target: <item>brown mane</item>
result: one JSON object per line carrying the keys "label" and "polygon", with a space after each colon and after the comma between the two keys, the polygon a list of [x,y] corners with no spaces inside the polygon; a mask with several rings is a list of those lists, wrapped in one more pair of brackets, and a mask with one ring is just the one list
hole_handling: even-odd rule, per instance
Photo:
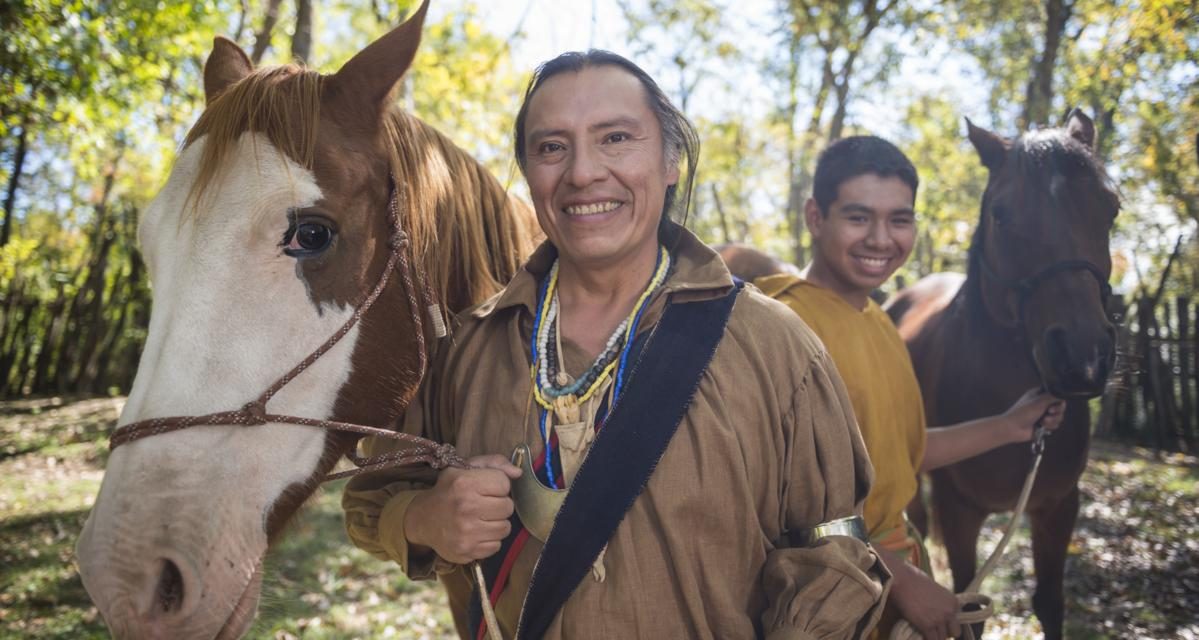
{"label": "brown mane", "polygon": [[[405,228],[411,237],[415,262],[422,266],[437,297],[453,313],[490,296],[503,287],[532,250],[533,221],[530,207],[510,196],[501,184],[479,163],[434,128],[396,107],[385,118],[384,127],[389,167],[401,190],[400,199]],[[192,185],[188,201],[197,202],[220,174],[225,158],[243,134],[250,131],[261,133],[285,156],[309,170],[313,169],[320,119],[321,93],[325,77],[312,70],[294,65],[258,69],[213,99],[186,138],[184,148],[205,136],[206,141],[196,182]]]}

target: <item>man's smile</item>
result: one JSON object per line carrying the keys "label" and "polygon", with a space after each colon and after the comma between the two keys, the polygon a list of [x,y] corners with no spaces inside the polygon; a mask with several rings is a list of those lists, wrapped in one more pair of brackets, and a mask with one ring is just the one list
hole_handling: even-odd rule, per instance
{"label": "man's smile", "polygon": [[563,212],[571,216],[586,216],[606,213],[616,209],[622,205],[620,201],[611,200],[592,203],[571,205],[563,207]]}

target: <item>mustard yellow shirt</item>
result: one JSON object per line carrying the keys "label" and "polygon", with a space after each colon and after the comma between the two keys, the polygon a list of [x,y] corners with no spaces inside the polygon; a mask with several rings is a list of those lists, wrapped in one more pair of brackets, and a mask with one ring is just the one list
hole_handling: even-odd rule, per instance
{"label": "mustard yellow shirt", "polygon": [[888,548],[903,540],[904,510],[918,488],[916,478],[924,454],[926,439],[926,422],[920,390],[907,349],[886,313],[871,299],[864,310],[857,310],[833,292],[794,275],[784,274],[757,279],[753,283],[769,296],[786,304],[800,316],[824,343],[848,390],[851,403],[875,471],[875,480],[865,501],[863,516],[872,539]]}

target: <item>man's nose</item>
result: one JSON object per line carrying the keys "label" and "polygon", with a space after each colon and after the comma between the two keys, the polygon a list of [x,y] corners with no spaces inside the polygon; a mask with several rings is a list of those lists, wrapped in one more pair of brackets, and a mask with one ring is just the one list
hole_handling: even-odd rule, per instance
{"label": "man's nose", "polygon": [[865,240],[867,245],[874,248],[886,248],[890,246],[893,240],[885,222],[877,221],[871,223],[867,236]]}
{"label": "man's nose", "polygon": [[570,166],[567,173],[567,178],[571,186],[582,188],[604,178],[607,174],[607,168],[597,151],[586,145],[582,145],[574,150],[570,160]]}

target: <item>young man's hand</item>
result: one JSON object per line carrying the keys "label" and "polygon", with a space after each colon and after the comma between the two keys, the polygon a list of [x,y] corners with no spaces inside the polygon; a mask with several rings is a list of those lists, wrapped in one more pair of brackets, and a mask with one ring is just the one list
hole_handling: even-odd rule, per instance
{"label": "young man's hand", "polygon": [[467,461],[474,469],[446,469],[441,471],[434,487],[414,498],[405,515],[405,530],[409,544],[432,549],[445,560],[457,564],[464,564],[489,557],[498,551],[511,529],[509,519],[514,510],[514,504],[510,496],[511,481],[521,476],[521,470],[499,454],[471,458]]}
{"label": "young man's hand", "polygon": [[940,640],[956,637],[961,633],[961,627],[956,618],[959,609],[957,600],[953,593],[938,584],[924,573],[909,565],[905,567],[903,579],[896,575],[897,580],[891,591],[890,596],[901,616],[911,624],[927,640]]}
{"label": "young man's hand", "polygon": [[1049,432],[1056,430],[1063,420],[1066,406],[1064,401],[1036,388],[1024,393],[1003,415],[1009,425],[1009,430],[1011,442],[1029,442],[1034,436],[1037,420]]}

